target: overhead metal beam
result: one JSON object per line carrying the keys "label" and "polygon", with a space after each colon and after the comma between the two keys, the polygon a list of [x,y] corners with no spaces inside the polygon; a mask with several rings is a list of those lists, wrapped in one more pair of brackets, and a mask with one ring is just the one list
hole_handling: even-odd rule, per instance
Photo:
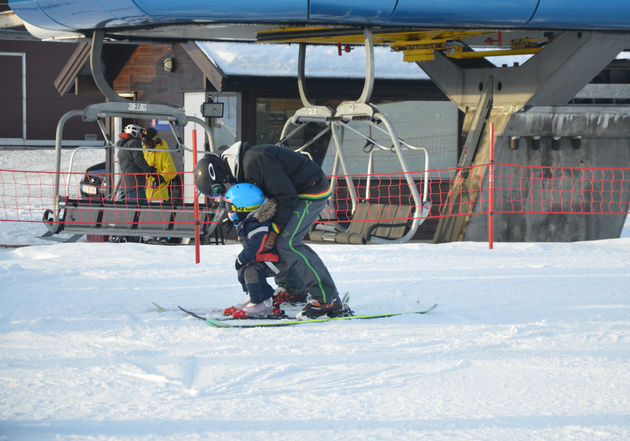
{"label": "overhead metal beam", "polygon": [[552,40],[540,51],[520,66],[502,67],[463,68],[439,51],[435,51],[434,61],[420,62],[418,64],[459,109],[465,112],[476,107],[485,80],[491,75],[494,79],[493,105],[512,109],[516,111],[526,106],[541,105],[556,105],[565,104],[570,100],[593,78],[611,62],[619,52],[630,46],[630,35],[622,34],[587,32],[564,32]]}

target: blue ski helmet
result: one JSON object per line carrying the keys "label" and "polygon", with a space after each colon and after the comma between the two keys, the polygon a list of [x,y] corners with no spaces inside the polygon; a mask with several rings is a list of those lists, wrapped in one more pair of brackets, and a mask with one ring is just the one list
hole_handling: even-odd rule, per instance
{"label": "blue ski helmet", "polygon": [[228,204],[230,211],[240,214],[248,214],[262,205],[265,199],[263,192],[256,185],[249,183],[239,183],[230,187],[223,197],[224,201]]}

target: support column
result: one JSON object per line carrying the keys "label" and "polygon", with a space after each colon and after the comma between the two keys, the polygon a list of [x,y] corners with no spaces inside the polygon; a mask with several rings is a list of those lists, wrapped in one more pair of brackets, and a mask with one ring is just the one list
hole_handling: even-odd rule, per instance
{"label": "support column", "polygon": [[[630,35],[609,33],[567,31],[554,36],[543,49],[520,66],[463,68],[441,53],[436,51],[434,60],[417,63],[465,115],[462,131],[467,136],[460,166],[484,164],[488,163],[488,123],[495,123],[495,137],[500,141],[504,137],[506,128],[510,126],[510,137],[526,136],[518,132],[524,118],[539,106],[564,106],[617,56],[619,52],[630,47]],[[479,229],[471,227],[481,216],[459,215],[462,204],[475,206],[474,211],[479,211],[478,201],[482,190],[487,183],[486,166],[470,170],[471,176],[456,176],[452,181],[447,203],[449,216],[440,218],[433,242],[444,242],[460,240],[485,240],[473,233]],[[534,219],[532,215],[523,214],[511,217],[503,217],[503,230],[511,233],[498,234],[498,240],[527,240],[535,230],[541,231],[553,231],[553,240],[578,240],[565,228],[549,228],[549,218],[527,221],[525,228],[513,228],[508,224],[517,221],[517,217]],[[565,130],[585,139],[597,131],[597,119],[587,119],[578,126],[568,123],[552,136],[562,137]],[[580,215],[573,215],[572,221],[582,219],[573,227],[591,232],[583,239],[600,238],[607,233],[600,231],[603,227],[586,227],[592,222]],[[584,144],[582,152],[568,151],[567,155],[584,155],[596,157],[605,144],[594,139]],[[524,165],[553,166],[553,162],[548,155],[527,155]],[[562,115],[563,110],[552,108],[552,113],[536,119],[553,119],[556,111]],[[501,162],[501,149],[506,143],[497,142],[497,162]],[[488,113],[481,106],[488,106],[488,95],[492,98]],[[619,154],[624,155],[623,147],[617,147]],[[595,161],[600,166],[606,166],[600,161]],[[530,137],[543,135],[529,133]],[[479,118],[487,114],[486,121]],[[630,125],[627,133],[630,139]],[[566,220],[561,218],[553,223]]]}

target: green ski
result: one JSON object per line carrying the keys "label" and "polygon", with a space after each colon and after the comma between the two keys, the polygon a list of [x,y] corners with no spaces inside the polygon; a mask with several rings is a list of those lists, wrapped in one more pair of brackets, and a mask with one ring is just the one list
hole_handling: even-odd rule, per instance
{"label": "green ski", "polygon": [[241,323],[227,322],[211,318],[206,318],[206,323],[211,326],[219,328],[242,328],[265,327],[275,327],[296,325],[303,324],[344,320],[367,319],[374,319],[390,317],[413,314],[425,314],[435,309],[439,305],[435,304],[429,308],[424,310],[418,311],[401,312],[378,314],[360,315],[341,317],[336,317],[332,318],[328,317],[324,317],[315,319],[297,320],[285,320],[269,322],[247,323]]}

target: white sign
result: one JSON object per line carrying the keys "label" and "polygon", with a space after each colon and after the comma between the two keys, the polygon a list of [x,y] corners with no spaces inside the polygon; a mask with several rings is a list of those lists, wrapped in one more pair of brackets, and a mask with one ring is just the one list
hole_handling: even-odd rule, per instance
{"label": "white sign", "polygon": [[128,108],[129,111],[140,112],[146,112],[147,110],[147,104],[143,103],[129,103]]}

